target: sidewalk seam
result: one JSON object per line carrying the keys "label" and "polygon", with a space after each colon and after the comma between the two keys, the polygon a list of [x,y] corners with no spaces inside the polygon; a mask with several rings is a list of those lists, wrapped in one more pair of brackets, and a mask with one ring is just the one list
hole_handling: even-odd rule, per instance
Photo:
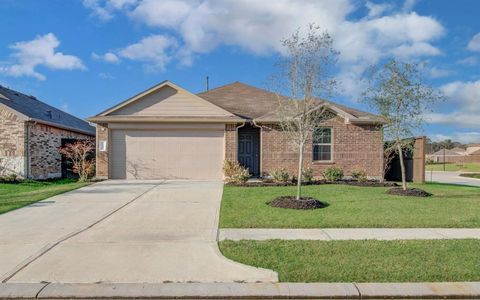
{"label": "sidewalk seam", "polygon": [[37,293],[36,292],[35,298],[38,298],[40,293],[51,283],[49,282],[48,282],[41,288],[40,289]]}
{"label": "sidewalk seam", "polygon": [[358,295],[358,299],[362,299],[362,295],[360,290],[359,287],[358,287],[356,282],[352,282],[353,285],[357,291]]}
{"label": "sidewalk seam", "polygon": [[124,204],[103,216],[99,219],[86,227],[77,231],[72,232],[54,242],[47,247],[37,255],[32,257],[33,258],[17,268],[13,270],[11,274],[4,277],[1,282],[5,283],[13,277],[32,263],[47,253],[61,243],[67,240],[84,232],[105,220],[117,212],[135,201],[161,184],[160,182],[134,198],[130,200]]}

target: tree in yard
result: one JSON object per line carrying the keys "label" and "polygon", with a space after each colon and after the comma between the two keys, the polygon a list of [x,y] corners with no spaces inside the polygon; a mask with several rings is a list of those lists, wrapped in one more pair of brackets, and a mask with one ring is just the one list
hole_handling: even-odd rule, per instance
{"label": "tree in yard", "polygon": [[295,197],[298,201],[301,197],[301,190],[304,161],[303,155],[307,141],[312,138],[314,132],[321,132],[323,121],[332,118],[333,114],[328,108],[328,103],[319,98],[331,95],[338,84],[333,75],[336,62],[339,53],[333,48],[333,38],[326,32],[321,32],[319,28],[313,24],[308,26],[305,35],[298,30],[287,39],[283,40],[282,44],[287,51],[276,66],[278,71],[272,78],[272,88],[279,98],[277,114],[280,121],[279,124],[284,133],[286,133],[294,149],[298,154],[297,192]]}
{"label": "tree in yard", "polygon": [[389,141],[392,148],[398,154],[401,168],[402,186],[403,190],[407,189],[405,173],[404,154],[404,150],[411,148],[411,139],[416,131],[420,129],[424,123],[424,114],[429,111],[434,103],[444,98],[442,93],[425,83],[420,64],[401,62],[391,59],[382,66],[374,66],[367,73],[367,78],[370,85],[363,94],[363,100],[374,109],[385,119],[384,131],[385,139]]}
{"label": "tree in yard", "polygon": [[58,149],[59,153],[60,153],[72,161],[73,168],[73,172],[79,174],[79,181],[86,181],[93,172],[95,167],[95,160],[93,156],[95,148],[95,144],[90,140],[81,140],[70,144],[66,144],[65,146]]}

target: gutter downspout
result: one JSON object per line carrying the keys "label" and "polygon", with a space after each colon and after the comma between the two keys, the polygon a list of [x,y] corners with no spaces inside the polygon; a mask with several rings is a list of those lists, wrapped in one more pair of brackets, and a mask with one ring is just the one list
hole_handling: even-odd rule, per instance
{"label": "gutter downspout", "polygon": [[263,126],[257,124],[255,120],[256,119],[252,119],[251,123],[256,127],[260,129],[260,144],[259,148],[260,148],[259,168],[260,178],[262,177],[263,171]]}

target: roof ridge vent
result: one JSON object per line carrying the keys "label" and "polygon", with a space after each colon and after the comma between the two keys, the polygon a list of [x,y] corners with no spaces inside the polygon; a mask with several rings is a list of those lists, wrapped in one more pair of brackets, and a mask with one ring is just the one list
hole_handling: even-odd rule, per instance
{"label": "roof ridge vent", "polygon": [[37,100],[37,98],[36,97],[32,95],[28,95],[28,97],[32,99]]}

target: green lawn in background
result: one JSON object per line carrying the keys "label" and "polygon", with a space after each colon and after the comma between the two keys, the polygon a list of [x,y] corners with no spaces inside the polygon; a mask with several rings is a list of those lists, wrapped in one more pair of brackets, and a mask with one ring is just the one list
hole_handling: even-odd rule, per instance
{"label": "green lawn in background", "polygon": [[329,207],[313,210],[298,210],[269,207],[266,202],[283,195],[295,195],[295,187],[241,187],[225,186],[221,208],[220,227],[225,228],[345,228],[374,227],[378,228],[451,227],[480,227],[480,187],[473,187],[434,183],[429,183],[424,185],[416,185],[412,184],[408,186],[421,188],[435,195],[427,198],[409,197],[389,195],[384,192],[389,188],[378,187],[361,187],[336,184],[314,185],[303,187],[303,194],[329,203]]}
{"label": "green lawn in background", "polygon": [[[469,172],[480,172],[480,163],[448,163],[446,164],[445,165],[445,171],[450,171]],[[429,171],[444,171],[444,167],[443,164],[427,164],[426,166],[426,170]]]}
{"label": "green lawn in background", "polygon": [[279,280],[283,282],[397,282],[480,281],[480,275],[480,240],[418,240],[396,241],[283,241],[279,240],[259,241],[250,241],[244,240],[239,242],[229,241],[223,241],[219,243],[221,251],[226,257],[245,264],[274,270],[279,273]]}
{"label": "green lawn in background", "polygon": [[460,176],[465,177],[480,179],[480,173],[462,173],[464,174],[460,174]]}
{"label": "green lawn in background", "polygon": [[15,184],[0,183],[0,214],[13,210],[50,197],[88,185],[89,183],[83,183],[68,179],[60,179],[62,180],[42,181],[27,181]]}

